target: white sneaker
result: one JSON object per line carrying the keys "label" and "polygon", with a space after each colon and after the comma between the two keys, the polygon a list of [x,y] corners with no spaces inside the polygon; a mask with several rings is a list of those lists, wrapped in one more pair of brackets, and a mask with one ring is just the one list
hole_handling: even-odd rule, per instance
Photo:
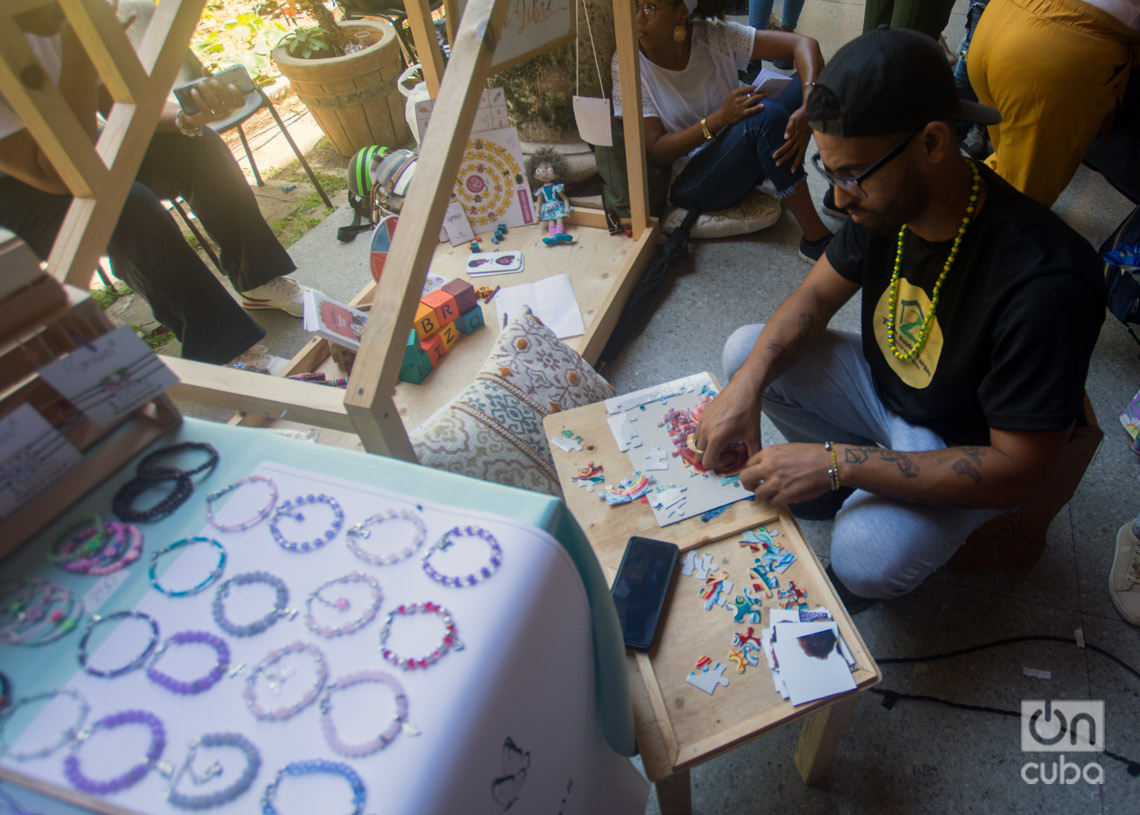
{"label": "white sneaker", "polygon": [[1114,563],[1109,578],[1110,592],[1115,606],[1124,619],[1134,625],[1140,626],[1140,540],[1133,534],[1132,527],[1133,521],[1129,520],[1118,531]]}
{"label": "white sneaker", "polygon": [[257,288],[241,293],[242,307],[249,310],[268,309],[279,309],[295,317],[302,317],[304,312],[303,301],[304,288],[288,277],[280,276]]}
{"label": "white sneaker", "polygon": [[252,347],[229,363],[227,367],[231,367],[246,371],[274,375],[283,369],[289,360],[269,354],[266,346],[259,344]]}

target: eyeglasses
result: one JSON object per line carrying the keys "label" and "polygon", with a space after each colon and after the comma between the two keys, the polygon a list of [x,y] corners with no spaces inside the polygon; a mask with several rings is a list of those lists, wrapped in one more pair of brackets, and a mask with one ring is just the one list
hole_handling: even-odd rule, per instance
{"label": "eyeglasses", "polygon": [[636,6],[636,15],[644,17],[648,20],[654,19],[657,10],[664,6],[671,6],[676,5],[682,0],[675,0],[674,2],[668,3],[648,3]]}
{"label": "eyeglasses", "polygon": [[873,174],[902,153],[919,131],[915,131],[857,176],[851,177],[836,175],[825,167],[818,152],[813,155],[812,163],[815,168],[829,183],[840,188],[847,193],[863,199],[869,197],[860,185]]}

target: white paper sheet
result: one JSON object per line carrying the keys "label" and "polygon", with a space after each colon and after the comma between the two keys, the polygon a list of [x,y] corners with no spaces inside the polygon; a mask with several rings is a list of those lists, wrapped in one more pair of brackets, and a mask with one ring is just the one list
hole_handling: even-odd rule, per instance
{"label": "white paper sheet", "polygon": [[498,312],[498,325],[503,326],[520,313],[524,305],[530,307],[532,312],[561,339],[582,335],[585,331],[584,321],[569,276],[565,274],[558,274],[532,283],[500,288],[494,299]]}

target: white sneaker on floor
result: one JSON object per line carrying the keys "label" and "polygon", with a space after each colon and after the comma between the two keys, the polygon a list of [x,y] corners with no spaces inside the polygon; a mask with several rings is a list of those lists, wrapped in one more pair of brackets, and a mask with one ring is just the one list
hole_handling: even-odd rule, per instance
{"label": "white sneaker on floor", "polygon": [[1133,521],[1129,520],[1118,531],[1114,563],[1109,578],[1110,592],[1115,606],[1124,619],[1134,625],[1140,626],[1140,541],[1133,532]]}
{"label": "white sneaker on floor", "polygon": [[304,312],[303,301],[304,288],[288,277],[280,276],[257,288],[240,293],[242,307],[249,310],[270,309],[279,309],[295,317],[302,317]]}
{"label": "white sneaker on floor", "polygon": [[252,347],[229,363],[227,367],[231,367],[246,371],[274,375],[283,369],[289,361],[284,358],[269,354],[266,346],[259,344]]}

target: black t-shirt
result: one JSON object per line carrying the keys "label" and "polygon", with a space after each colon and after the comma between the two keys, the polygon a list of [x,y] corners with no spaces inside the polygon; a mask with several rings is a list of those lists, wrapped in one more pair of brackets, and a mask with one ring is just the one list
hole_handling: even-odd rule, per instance
{"label": "black t-shirt", "polygon": [[[897,248],[897,234],[879,236],[848,220],[827,249],[827,258],[842,276],[862,286],[862,344],[879,396],[887,407],[910,422],[937,431],[948,444],[990,444],[988,428],[1015,431],[1061,430],[1080,415],[1089,361],[1104,317],[1103,285],[1098,258],[1089,243],[1045,207],[1017,191],[985,166],[979,167],[988,189],[982,207],[969,227],[941,291],[937,310],[921,353],[911,361],[898,361],[888,346],[888,290]],[[930,307],[932,291],[949,255],[952,241],[929,243],[908,230],[904,242],[898,295],[900,317],[895,343],[901,351],[909,350]]]}

